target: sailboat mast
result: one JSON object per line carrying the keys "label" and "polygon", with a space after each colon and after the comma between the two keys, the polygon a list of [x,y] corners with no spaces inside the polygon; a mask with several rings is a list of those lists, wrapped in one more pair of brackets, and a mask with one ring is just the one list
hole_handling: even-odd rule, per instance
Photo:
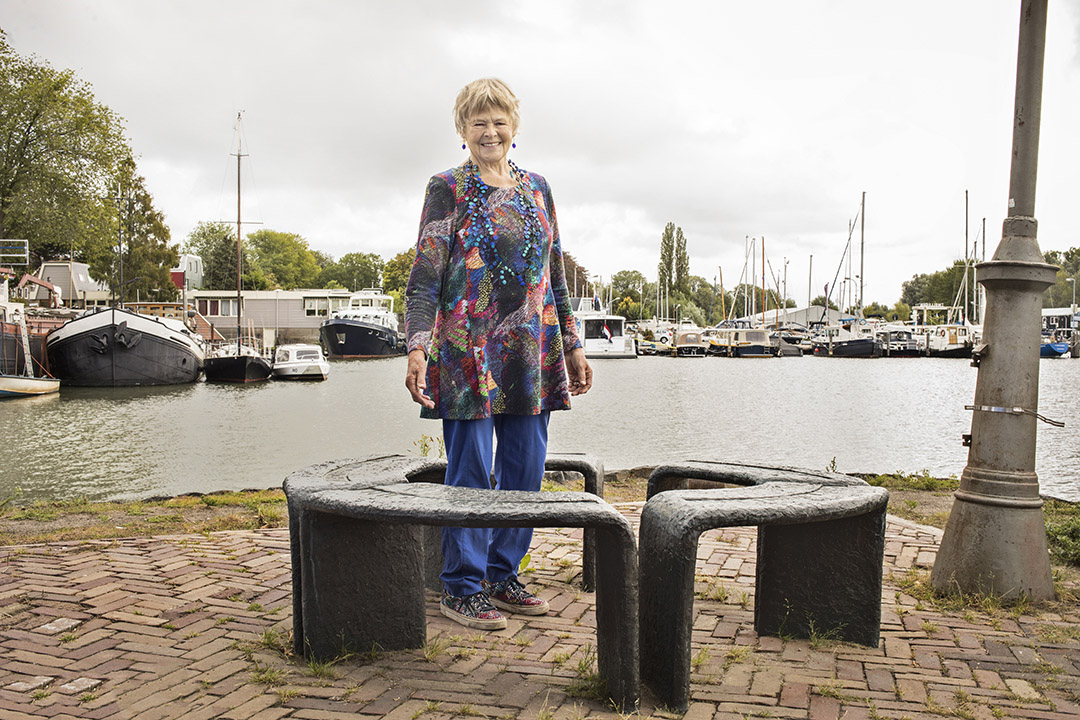
{"label": "sailboat mast", "polygon": [[969,212],[968,190],[965,190],[965,257],[964,266],[965,270],[964,281],[964,306],[963,315],[965,324],[969,322],[969,311],[970,307],[969,302],[968,281],[970,273],[970,267],[971,259],[968,236],[969,230],[968,224]]}
{"label": "sailboat mast", "polygon": [[860,218],[860,262],[859,285],[859,295],[858,300],[859,316],[862,317],[864,304],[863,286],[864,280],[864,244],[865,236],[864,232],[865,226],[865,191],[863,191],[861,199]]}
{"label": "sailboat mast", "polygon": [[240,127],[241,113],[238,112],[237,135],[238,142],[237,161],[237,276],[237,333],[236,340],[237,355],[240,355],[241,331],[242,327],[241,321],[242,288],[241,275],[242,271],[241,218],[241,174],[242,140],[240,133]]}

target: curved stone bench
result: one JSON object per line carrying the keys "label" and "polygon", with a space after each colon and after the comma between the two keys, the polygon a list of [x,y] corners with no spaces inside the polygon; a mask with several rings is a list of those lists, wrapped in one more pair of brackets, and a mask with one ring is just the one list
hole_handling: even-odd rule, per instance
{"label": "curved stone bench", "polygon": [[[839,474],[726,463],[696,461],[658,467],[649,481],[650,497],[642,511],[639,541],[642,680],[655,691],[661,703],[681,712],[688,706],[695,570],[700,533],[720,527],[758,526],[754,626],[758,634],[805,638],[815,634],[876,647],[880,637],[880,608],[887,491]],[[682,480],[735,484],[740,487],[677,490],[665,489]]]}
{"label": "curved stone bench", "polygon": [[449,487],[437,483],[445,463],[391,456],[322,463],[292,474],[283,482],[289,509],[294,598],[294,646],[297,653],[319,658],[335,657],[345,650],[370,651],[374,646],[388,650],[421,647],[426,640],[424,540],[423,526],[498,527],[580,527],[595,531],[597,652],[598,669],[612,699],[624,710],[637,707],[639,689],[637,563],[635,536],[627,519],[598,496],[583,492],[540,493]]}

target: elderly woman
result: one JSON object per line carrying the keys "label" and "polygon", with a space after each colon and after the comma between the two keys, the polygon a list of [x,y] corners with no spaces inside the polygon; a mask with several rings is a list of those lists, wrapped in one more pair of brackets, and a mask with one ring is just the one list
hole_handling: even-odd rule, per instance
{"label": "elderly woman", "polygon": [[[507,158],[518,129],[518,98],[498,79],[480,79],[461,89],[454,107],[454,123],[470,155],[463,164],[432,177],[427,186],[415,258],[406,291],[406,334],[409,353],[405,384],[424,417],[441,419],[447,456],[446,484],[489,489],[492,469],[498,489],[539,491],[544,471],[549,412],[570,408],[570,396],[588,392],[592,378],[571,311],[551,190],[542,176],[521,169]],[[517,578],[517,570],[532,540],[532,528],[443,528],[442,613],[465,626],[481,629],[505,628],[507,619],[497,609],[531,615],[546,614],[548,603],[529,592]]]}

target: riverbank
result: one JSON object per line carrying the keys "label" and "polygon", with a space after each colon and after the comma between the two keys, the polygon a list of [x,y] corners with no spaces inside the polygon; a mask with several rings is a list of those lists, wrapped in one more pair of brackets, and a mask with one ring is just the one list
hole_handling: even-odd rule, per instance
{"label": "riverbank", "polygon": [[[156,498],[134,502],[92,502],[85,499],[20,503],[18,496],[0,500],[0,545],[18,545],[48,542],[205,533],[227,530],[254,530],[286,527],[288,520],[284,493],[278,487],[264,490],[229,491]],[[904,476],[862,476],[888,487],[893,495],[888,512],[912,521],[943,528],[952,502],[949,480],[920,481]],[[608,473],[605,480],[605,498],[612,503],[645,501],[650,466]],[[583,490],[581,475],[568,474],[565,479],[554,473],[554,481],[545,481],[544,490]]]}
{"label": "riverbank", "polygon": [[[226,530],[258,530],[287,527],[288,519],[284,493],[278,487],[264,490],[228,491],[157,498],[134,502],[92,502],[85,499],[62,501],[38,501],[20,504],[18,496],[0,499],[0,545],[21,545],[50,542],[211,533]],[[958,482],[955,478],[936,478],[926,474],[859,474],[869,484],[886,487],[890,492],[889,514],[923,525],[945,528]],[[1048,500],[1044,509],[1052,551],[1056,562],[1080,568],[1080,505]],[[612,503],[645,501],[650,466],[608,473],[605,480],[605,498]],[[553,473],[545,483],[544,490],[582,490],[581,476],[568,473],[565,478]]]}

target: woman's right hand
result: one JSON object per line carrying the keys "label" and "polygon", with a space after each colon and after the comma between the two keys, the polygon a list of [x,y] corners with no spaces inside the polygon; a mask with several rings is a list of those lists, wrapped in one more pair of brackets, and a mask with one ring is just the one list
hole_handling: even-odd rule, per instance
{"label": "woman's right hand", "polygon": [[429,409],[434,409],[435,405],[434,401],[424,393],[426,386],[427,357],[423,349],[415,349],[409,353],[405,384],[411,395],[413,401]]}

